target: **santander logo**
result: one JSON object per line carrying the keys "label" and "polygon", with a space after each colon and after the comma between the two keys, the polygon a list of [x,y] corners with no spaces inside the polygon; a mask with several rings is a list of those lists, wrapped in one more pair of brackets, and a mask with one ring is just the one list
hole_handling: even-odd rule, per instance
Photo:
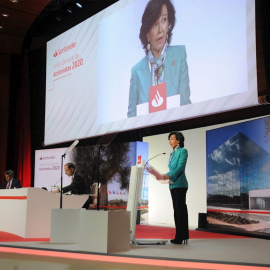
{"label": "santander logo", "polygon": [[161,97],[159,91],[157,90],[156,94],[153,100],[152,101],[152,106],[154,107],[158,107],[162,105],[164,101],[163,97]]}
{"label": "santander logo", "polygon": [[52,55],[55,57],[59,56],[57,55],[61,55],[61,54],[66,52],[70,50],[75,48],[76,46],[76,42],[71,43],[70,45],[64,46],[64,47],[54,51],[56,52]]}
{"label": "santander logo", "polygon": [[167,99],[166,86],[166,82],[164,82],[162,83],[154,86],[150,86],[149,89],[149,113],[158,112],[156,111],[166,110],[167,106]]}
{"label": "santander logo", "polygon": [[57,158],[55,157],[57,156],[42,156],[38,159],[42,160],[53,159]]}

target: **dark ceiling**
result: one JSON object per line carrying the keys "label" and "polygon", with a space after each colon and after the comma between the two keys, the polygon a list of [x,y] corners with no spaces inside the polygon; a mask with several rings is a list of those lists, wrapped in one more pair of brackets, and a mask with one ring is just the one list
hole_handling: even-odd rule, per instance
{"label": "dark ceiling", "polygon": [[[41,45],[44,45],[47,40],[68,29],[116,2],[116,0],[32,0],[17,0],[18,3],[12,3],[16,0],[0,0],[0,54],[22,54],[26,51]],[[82,7],[78,7],[75,3],[80,3]],[[6,13],[8,16],[4,16]]]}
{"label": "dark ceiling", "polygon": [[[30,27],[35,20],[41,12],[48,4],[51,0],[18,0],[18,3],[13,3],[9,0],[0,0],[0,13],[1,15],[0,20],[0,24],[3,28],[0,29],[0,54],[21,54],[22,46],[25,37]],[[4,18],[3,14],[7,14],[9,16]]]}

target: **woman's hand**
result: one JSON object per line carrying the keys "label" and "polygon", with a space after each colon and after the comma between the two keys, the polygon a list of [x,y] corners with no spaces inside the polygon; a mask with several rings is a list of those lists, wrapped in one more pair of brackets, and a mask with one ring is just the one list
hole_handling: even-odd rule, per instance
{"label": "woman's hand", "polygon": [[168,175],[164,174],[163,177],[164,181],[165,180],[171,179],[170,178]]}

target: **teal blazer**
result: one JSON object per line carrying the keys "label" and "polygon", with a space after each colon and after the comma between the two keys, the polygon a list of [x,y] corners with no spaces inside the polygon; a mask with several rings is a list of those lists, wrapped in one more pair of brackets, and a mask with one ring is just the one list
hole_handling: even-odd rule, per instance
{"label": "teal blazer", "polygon": [[187,179],[185,173],[185,169],[187,161],[188,155],[188,151],[184,148],[180,148],[179,146],[171,155],[170,160],[168,165],[169,169],[169,173],[165,173],[170,177],[170,181],[174,183],[168,185],[170,189],[177,188],[188,188],[188,184]]}
{"label": "teal blazer", "polygon": [[[189,104],[191,103],[190,96],[189,78],[188,71],[186,50],[184,45],[180,45],[178,46],[169,46],[167,50],[164,65],[164,82],[166,82],[167,88],[167,97],[175,95],[180,94],[180,102],[179,106]],[[148,58],[146,55],[141,61],[132,68],[129,94],[128,117],[133,117],[137,115],[137,105],[144,103],[149,102],[149,88],[152,84],[151,79],[151,73],[150,71]]]}

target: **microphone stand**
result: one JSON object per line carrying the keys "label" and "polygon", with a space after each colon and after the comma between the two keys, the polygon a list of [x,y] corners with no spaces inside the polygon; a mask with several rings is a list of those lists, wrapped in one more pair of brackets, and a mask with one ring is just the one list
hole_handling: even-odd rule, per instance
{"label": "microphone stand", "polygon": [[167,153],[160,153],[151,158],[145,163],[144,168],[146,168],[146,167],[150,160],[151,160],[160,155],[164,155]]}
{"label": "microphone stand", "polygon": [[56,187],[56,185],[61,179],[60,177],[55,183],[53,186],[54,187]]}
{"label": "microphone stand", "polygon": [[61,178],[60,193],[60,209],[62,209],[63,194],[62,190],[63,184],[63,161],[67,153],[72,151],[73,149],[79,142],[80,141],[76,140],[70,145],[70,147],[66,149],[65,153],[62,155],[61,162]]}
{"label": "microphone stand", "polygon": [[61,177],[60,192],[60,209],[62,209],[63,191],[62,193],[63,181],[63,161],[66,155],[66,154],[65,152],[62,156],[61,161]]}
{"label": "microphone stand", "polygon": [[103,146],[102,144],[99,145],[98,158],[98,166],[97,181],[98,179],[97,184],[98,184],[97,189],[97,210],[99,210],[100,202],[100,162],[101,154],[101,150]]}

